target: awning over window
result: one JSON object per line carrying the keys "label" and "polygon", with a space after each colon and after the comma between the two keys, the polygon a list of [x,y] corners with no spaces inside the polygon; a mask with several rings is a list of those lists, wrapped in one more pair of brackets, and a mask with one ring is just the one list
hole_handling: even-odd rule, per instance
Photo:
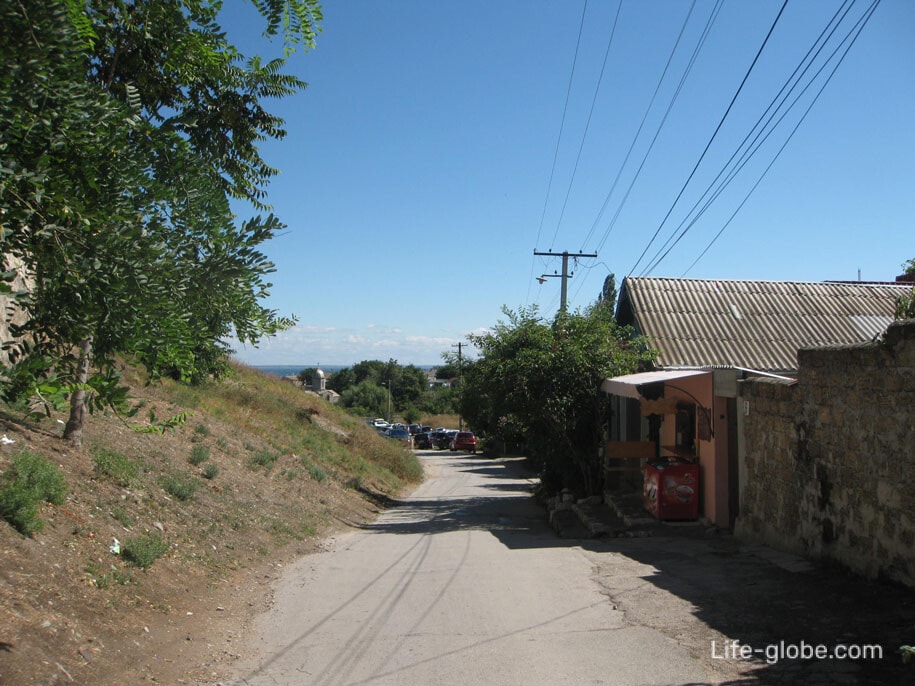
{"label": "awning over window", "polygon": [[606,379],[602,382],[601,390],[609,394],[638,399],[645,397],[639,391],[640,387],[651,384],[661,383],[689,377],[712,374],[712,370],[661,370],[625,375]]}

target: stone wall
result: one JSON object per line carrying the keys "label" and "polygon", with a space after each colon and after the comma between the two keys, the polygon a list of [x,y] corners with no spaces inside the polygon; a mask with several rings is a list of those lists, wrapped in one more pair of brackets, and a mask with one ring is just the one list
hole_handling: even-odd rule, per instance
{"label": "stone wall", "polygon": [[890,578],[915,588],[915,330],[915,319],[891,325],[881,342],[857,346],[799,351],[799,380],[793,385],[758,379],[741,382],[743,464],[741,477],[740,510],[734,534],[811,557],[837,561],[865,576]]}

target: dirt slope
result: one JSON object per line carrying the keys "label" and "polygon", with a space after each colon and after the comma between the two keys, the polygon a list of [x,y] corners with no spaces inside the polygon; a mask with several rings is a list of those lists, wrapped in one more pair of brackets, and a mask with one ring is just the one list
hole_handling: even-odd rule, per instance
{"label": "dirt slope", "polygon": [[[143,386],[137,377],[133,394],[143,406],[137,418],[126,420],[112,415],[91,417],[81,449],[73,450],[58,437],[62,428],[56,418],[29,425],[10,413],[0,418],[0,472],[5,472],[21,450],[49,458],[67,478],[68,492],[65,504],[42,509],[43,530],[28,538],[0,520],[0,684],[190,684],[216,681],[238,651],[241,631],[251,617],[268,607],[270,583],[289,560],[317,549],[334,532],[369,521],[380,509],[379,503],[419,477],[410,458],[355,420],[290,385],[241,368],[239,378],[215,388],[188,389],[172,384]],[[169,543],[168,551],[145,570],[130,564],[110,547],[153,534]],[[140,467],[139,472],[126,486],[97,468],[98,455],[113,451]],[[137,428],[188,411],[187,422],[172,433],[140,433]],[[196,485],[191,497],[170,495],[169,479]],[[195,466],[189,458],[195,450],[207,458]]]}

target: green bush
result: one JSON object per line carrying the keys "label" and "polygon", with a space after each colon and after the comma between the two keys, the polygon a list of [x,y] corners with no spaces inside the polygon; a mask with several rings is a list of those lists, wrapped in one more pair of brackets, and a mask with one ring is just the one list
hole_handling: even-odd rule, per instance
{"label": "green bush", "polygon": [[140,465],[136,462],[131,460],[123,454],[113,450],[105,449],[99,449],[93,456],[94,471],[98,477],[109,480],[123,487],[128,487],[134,483],[140,473]]}
{"label": "green bush", "polygon": [[219,471],[218,466],[214,463],[208,463],[204,468],[202,473],[203,477],[209,480],[214,479],[218,475]]}
{"label": "green bush", "polygon": [[146,570],[169,549],[169,544],[157,533],[151,533],[143,536],[128,539],[121,544],[121,556],[131,564]]}
{"label": "green bush", "polygon": [[196,478],[184,476],[179,474],[174,474],[163,477],[162,482],[163,489],[170,495],[180,501],[186,501],[191,499],[195,494],[199,484]]}
{"label": "green bush", "polygon": [[201,445],[195,445],[192,449],[191,454],[188,460],[190,464],[196,466],[201,464],[209,459],[210,455],[209,449],[205,446]]}
{"label": "green bush", "polygon": [[43,528],[44,522],[37,517],[42,503],[47,502],[59,505],[64,502],[67,488],[65,479],[56,466],[46,459],[28,452],[23,452],[15,457],[12,465],[0,480],[0,516],[24,535],[28,536]]}
{"label": "green bush", "polygon": [[309,473],[314,480],[320,483],[327,479],[327,475],[325,471],[319,467],[315,465],[311,465],[309,468]]}
{"label": "green bush", "polygon": [[279,455],[268,450],[262,450],[249,457],[249,465],[253,467],[264,467],[269,470],[279,458]]}

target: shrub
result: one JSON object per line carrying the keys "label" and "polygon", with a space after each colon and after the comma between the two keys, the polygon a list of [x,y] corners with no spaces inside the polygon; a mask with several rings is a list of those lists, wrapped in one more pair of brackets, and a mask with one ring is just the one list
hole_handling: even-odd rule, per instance
{"label": "shrub", "polygon": [[59,505],[63,503],[66,495],[66,481],[56,466],[45,458],[24,451],[15,457],[12,465],[3,476],[0,482],[0,516],[22,534],[28,536],[43,528],[44,522],[37,517],[42,503],[47,502]]}
{"label": "shrub", "polygon": [[190,464],[196,466],[201,464],[209,459],[210,455],[209,449],[205,446],[201,445],[195,445],[192,449],[191,454],[188,460]]}
{"label": "shrub", "polygon": [[257,467],[259,466],[264,467],[269,470],[278,459],[279,455],[268,450],[262,450],[249,457],[249,464],[253,467]]}
{"label": "shrub", "polygon": [[136,462],[129,459],[123,454],[113,450],[105,449],[100,449],[93,456],[94,471],[97,476],[111,481],[123,487],[130,486],[138,477],[140,470],[140,465]]}
{"label": "shrub", "polygon": [[209,480],[214,479],[218,475],[219,471],[218,466],[214,463],[208,463],[204,468],[202,473],[203,477]]}
{"label": "shrub", "polygon": [[194,495],[198,487],[199,483],[194,477],[189,477],[178,474],[174,474],[163,477],[162,484],[163,489],[170,495],[180,501],[186,501],[191,499]]}
{"label": "shrub", "polygon": [[309,472],[312,478],[316,481],[320,483],[327,479],[327,475],[325,471],[319,467],[315,465],[311,465],[309,468]]}
{"label": "shrub", "polygon": [[143,536],[130,538],[121,544],[121,556],[131,564],[146,570],[169,549],[169,544],[157,533],[150,533]]}

